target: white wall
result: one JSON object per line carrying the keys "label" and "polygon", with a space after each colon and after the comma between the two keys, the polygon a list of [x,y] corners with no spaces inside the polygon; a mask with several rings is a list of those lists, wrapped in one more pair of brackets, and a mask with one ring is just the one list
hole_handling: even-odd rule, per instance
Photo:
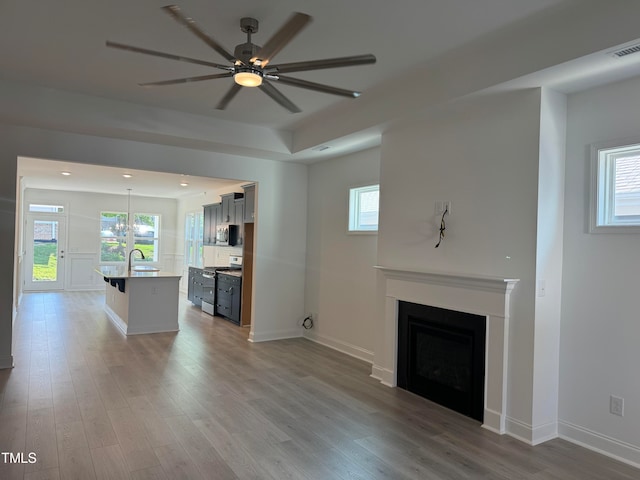
{"label": "white wall", "polygon": [[[27,188],[23,199],[26,209],[30,203],[58,204],[65,206],[67,229],[66,242],[65,289],[70,290],[94,289],[103,287],[103,279],[92,269],[100,263],[100,211],[127,211],[128,199],[127,194],[115,195],[83,192],[35,189]],[[173,199],[137,196],[132,191],[131,202],[132,212],[161,214],[161,238],[158,254],[158,264],[162,269],[172,271],[177,237],[182,235],[181,229],[176,227],[176,213],[177,201]]]}
{"label": "white wall", "polygon": [[[571,95],[568,101],[568,119],[564,237],[564,259],[560,364],[560,434],[640,464],[640,383],[638,379],[640,324],[638,320],[638,294],[640,283],[640,238],[635,234],[588,234],[589,168],[589,145],[599,141],[638,136],[640,123],[640,78]],[[625,398],[625,414],[623,418],[609,414],[609,394]]]}
{"label": "white wall", "polygon": [[[521,279],[514,292],[510,334],[508,386],[508,429],[531,442],[532,434],[533,362],[535,301],[537,186],[539,154],[540,90],[531,90],[490,96],[459,104],[435,118],[418,121],[394,129],[383,136],[381,160],[381,222],[378,240],[378,263],[383,266],[487,275]],[[441,216],[435,214],[435,202],[452,201],[451,215],[446,217],[446,235],[440,247],[436,249]],[[381,340],[376,340],[375,364],[383,369],[393,370],[393,360]],[[381,318],[376,333],[382,335],[384,322]]]}
{"label": "white wall", "polygon": [[373,267],[376,261],[377,235],[347,234],[349,198],[349,187],[379,183],[380,149],[375,148],[311,165],[309,172],[308,222],[307,233],[307,264],[305,306],[306,313],[313,313],[314,325],[312,329],[304,331],[305,337],[370,362],[373,362],[374,329],[376,314],[376,277]]}
{"label": "white wall", "polygon": [[[251,340],[257,341],[302,335],[297,323],[304,312],[304,279],[306,240],[307,181],[307,167],[303,165],[261,160],[169,146],[5,125],[0,125],[0,221],[0,240],[3,245],[14,245],[16,205],[16,165],[18,156],[28,156],[83,163],[134,168],[182,174],[223,178],[252,178],[259,182],[257,236],[257,244],[254,268],[253,322],[250,334]],[[11,363],[12,284],[14,280],[13,257],[0,265],[0,308],[0,367]]]}
{"label": "white wall", "polygon": [[535,331],[534,344],[534,373],[532,425],[532,443],[537,443],[557,437],[559,370],[559,344],[561,313],[561,298],[563,250],[564,188],[565,174],[566,130],[566,96],[543,88],[541,98],[539,166],[538,171],[538,197],[536,263]]}

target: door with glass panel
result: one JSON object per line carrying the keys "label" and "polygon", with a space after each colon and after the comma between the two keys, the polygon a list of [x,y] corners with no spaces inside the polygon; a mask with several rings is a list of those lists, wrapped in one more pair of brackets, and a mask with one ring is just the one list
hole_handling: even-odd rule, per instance
{"label": "door with glass panel", "polygon": [[36,214],[28,214],[26,223],[25,248],[24,290],[40,291],[55,290],[60,290],[64,289],[65,245],[65,218],[58,215]]}

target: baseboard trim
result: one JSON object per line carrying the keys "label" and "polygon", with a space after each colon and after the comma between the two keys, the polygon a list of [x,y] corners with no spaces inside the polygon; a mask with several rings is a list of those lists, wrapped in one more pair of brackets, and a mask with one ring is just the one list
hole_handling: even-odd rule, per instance
{"label": "baseboard trim", "polygon": [[119,330],[122,334],[127,335],[127,324],[122,320],[118,314],[114,311],[106,304],[104,304],[104,310],[107,315],[111,321]]}
{"label": "baseboard trim", "polygon": [[252,330],[249,335],[248,341],[254,343],[277,340],[302,337],[301,329],[295,329],[278,330],[256,333]]}
{"label": "baseboard trim", "polygon": [[533,435],[533,429],[531,425],[507,416],[506,419],[506,434],[523,442],[529,445],[533,445],[532,439]]}
{"label": "baseboard trim", "polygon": [[395,382],[394,373],[392,370],[373,364],[372,369],[370,376],[380,381],[384,385],[391,387],[396,387]]}
{"label": "baseboard trim", "polygon": [[14,362],[13,355],[9,355],[5,356],[1,356],[0,359],[0,369],[9,369],[14,367]]}
{"label": "baseboard trim", "polygon": [[538,445],[553,439],[558,438],[558,426],[557,422],[552,422],[537,426],[532,428],[532,445]]}
{"label": "baseboard trim", "polygon": [[482,427],[488,430],[498,434],[502,435],[506,433],[504,427],[502,427],[503,421],[503,416],[498,412],[490,409],[484,408],[483,422]]}
{"label": "baseboard trim", "polygon": [[640,469],[640,446],[634,445],[599,433],[577,425],[564,421],[559,421],[559,437],[565,440],[635,467]]}
{"label": "baseboard trim", "polygon": [[349,343],[330,337],[311,332],[305,332],[303,335],[306,339],[330,348],[366,362],[373,365],[374,352],[370,351]]}

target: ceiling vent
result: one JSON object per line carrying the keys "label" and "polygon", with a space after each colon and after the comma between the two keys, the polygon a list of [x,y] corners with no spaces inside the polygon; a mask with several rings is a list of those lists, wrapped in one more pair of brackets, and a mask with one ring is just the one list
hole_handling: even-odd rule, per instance
{"label": "ceiling vent", "polygon": [[321,145],[311,148],[312,151],[319,152],[326,150],[330,148],[330,146],[326,145]]}
{"label": "ceiling vent", "polygon": [[635,44],[637,45],[631,45],[615,51],[611,53],[613,56],[619,58],[626,57],[626,56],[640,52],[640,44]]}

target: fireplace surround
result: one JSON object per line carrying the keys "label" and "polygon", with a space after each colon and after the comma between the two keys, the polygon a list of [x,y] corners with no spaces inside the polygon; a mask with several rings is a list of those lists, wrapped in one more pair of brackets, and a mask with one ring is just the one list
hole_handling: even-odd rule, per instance
{"label": "fireplace surround", "polygon": [[507,377],[510,306],[510,296],[519,279],[470,274],[408,269],[384,266],[375,266],[383,274],[384,306],[384,316],[371,375],[392,388],[398,386],[398,363],[397,359],[398,331],[398,315],[399,305],[402,301],[474,314],[486,318],[485,351],[485,359],[483,427],[501,434],[506,432]]}

